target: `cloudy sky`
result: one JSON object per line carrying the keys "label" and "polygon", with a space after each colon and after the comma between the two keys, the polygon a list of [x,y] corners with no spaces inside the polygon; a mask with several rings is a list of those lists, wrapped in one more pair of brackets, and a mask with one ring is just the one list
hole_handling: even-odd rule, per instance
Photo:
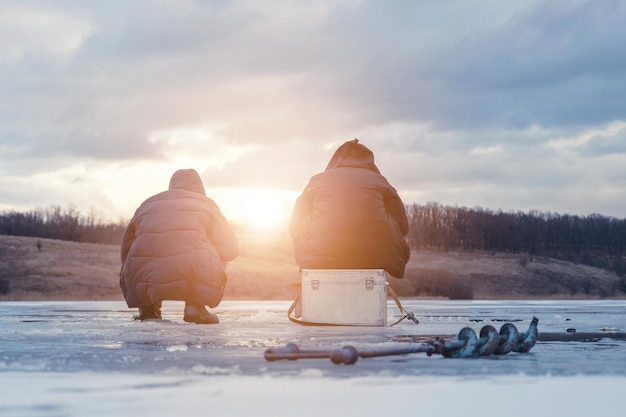
{"label": "cloudy sky", "polygon": [[286,213],[311,176],[323,170],[335,148],[355,137],[374,151],[379,168],[408,204],[429,202],[506,211],[529,210],[584,215],[594,213],[625,218],[626,209],[626,2],[618,0],[566,1],[507,1],[493,0],[407,1],[312,0],[290,1],[166,1],[0,0],[0,210],[26,211],[56,205],[101,213],[104,219],[128,219],[142,200],[166,188],[170,177],[177,168],[194,168],[201,173],[208,193],[231,219],[271,210]]}

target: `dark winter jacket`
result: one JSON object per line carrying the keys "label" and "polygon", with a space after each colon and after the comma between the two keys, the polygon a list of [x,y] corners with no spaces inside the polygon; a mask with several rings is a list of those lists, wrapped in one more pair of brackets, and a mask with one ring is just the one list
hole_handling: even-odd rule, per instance
{"label": "dark winter jacket", "polygon": [[312,177],[295,205],[290,224],[290,231],[293,241],[296,260],[301,269],[383,269],[396,278],[402,278],[411,252],[404,238],[408,231],[408,222],[404,205],[396,191],[380,173],[374,162],[374,154],[367,148],[355,140],[347,142],[338,148],[324,172]]}
{"label": "dark winter jacket", "polygon": [[176,171],[171,178],[168,190],[147,198],[136,211],[124,233],[121,246],[121,261],[120,286],[129,307],[144,307],[163,300],[179,300],[214,308],[221,302],[226,281],[225,262],[233,260],[238,254],[237,241],[226,220],[215,203],[207,197],[201,179],[194,169]]}

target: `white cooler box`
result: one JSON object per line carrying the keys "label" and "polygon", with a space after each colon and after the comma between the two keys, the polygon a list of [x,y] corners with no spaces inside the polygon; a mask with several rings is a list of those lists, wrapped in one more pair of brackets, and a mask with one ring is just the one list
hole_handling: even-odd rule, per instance
{"label": "white cooler box", "polygon": [[341,270],[335,269],[303,269],[301,273],[301,321],[308,322],[346,325],[377,326],[387,326],[387,289],[386,272],[381,269]]}

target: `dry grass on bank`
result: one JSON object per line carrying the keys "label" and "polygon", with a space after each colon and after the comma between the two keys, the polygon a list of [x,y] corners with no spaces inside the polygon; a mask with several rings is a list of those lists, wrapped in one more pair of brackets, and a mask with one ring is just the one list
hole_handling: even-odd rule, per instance
{"label": "dry grass on bank", "polygon": [[[412,253],[404,280],[390,279],[392,286],[401,297],[433,297],[488,299],[622,298],[624,294],[618,291],[620,280],[616,275],[600,269],[547,258],[533,258],[527,255],[494,254],[482,252],[438,252],[420,251]],[[123,300],[118,283],[118,275],[120,267],[119,246],[70,242],[57,240],[0,235],[0,300]],[[229,279],[225,299],[293,299],[294,285],[299,279],[298,268],[294,261],[290,242],[284,238],[261,244],[249,239],[240,239],[241,256],[229,264],[227,272]]]}

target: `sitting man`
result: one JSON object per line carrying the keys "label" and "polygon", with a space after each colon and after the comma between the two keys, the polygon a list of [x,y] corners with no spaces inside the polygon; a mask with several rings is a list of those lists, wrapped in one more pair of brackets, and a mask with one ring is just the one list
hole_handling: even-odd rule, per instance
{"label": "sitting man", "polygon": [[395,278],[402,278],[411,253],[404,237],[408,232],[408,221],[405,207],[397,192],[381,174],[374,162],[374,153],[355,139],[345,143],[337,149],[323,172],[313,176],[295,204],[290,223],[290,232],[293,242],[296,261],[301,269],[383,269]]}

